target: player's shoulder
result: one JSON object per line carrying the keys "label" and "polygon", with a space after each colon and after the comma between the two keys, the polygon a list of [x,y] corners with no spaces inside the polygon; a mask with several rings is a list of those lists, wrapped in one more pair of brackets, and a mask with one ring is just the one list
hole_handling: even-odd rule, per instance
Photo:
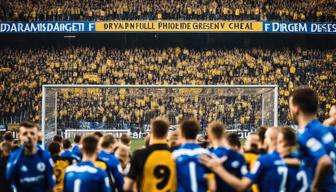
{"label": "player's shoulder", "polygon": [[154,144],[142,149],[139,149],[133,152],[133,154],[132,158],[145,158],[151,154],[152,152],[157,151],[167,151],[172,152],[172,151],[168,146],[167,144]]}
{"label": "player's shoulder", "polygon": [[200,146],[196,144],[186,144],[184,145],[183,145],[179,148],[173,151],[173,157],[178,158],[176,157],[185,156],[196,156],[204,154],[210,154],[210,151],[207,149]]}
{"label": "player's shoulder", "polygon": [[227,153],[229,158],[232,157],[230,158],[235,159],[241,161],[245,161],[244,155],[234,150],[230,149],[227,151]]}
{"label": "player's shoulder", "polygon": [[218,157],[222,157],[227,155],[227,151],[229,151],[224,147],[216,147],[218,148],[213,148],[215,149],[211,150],[211,153],[217,156]]}
{"label": "player's shoulder", "polygon": [[276,160],[280,159],[280,157],[277,153],[273,152],[275,153],[269,153],[259,156],[260,157],[256,160],[259,161],[261,163],[266,164],[264,165],[269,164]]}

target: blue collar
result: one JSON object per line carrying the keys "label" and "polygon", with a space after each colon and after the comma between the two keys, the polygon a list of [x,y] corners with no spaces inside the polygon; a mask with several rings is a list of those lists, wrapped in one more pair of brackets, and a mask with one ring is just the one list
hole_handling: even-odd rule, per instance
{"label": "blue collar", "polygon": [[305,126],[305,129],[312,129],[310,128],[321,126],[321,123],[316,119],[312,120]]}

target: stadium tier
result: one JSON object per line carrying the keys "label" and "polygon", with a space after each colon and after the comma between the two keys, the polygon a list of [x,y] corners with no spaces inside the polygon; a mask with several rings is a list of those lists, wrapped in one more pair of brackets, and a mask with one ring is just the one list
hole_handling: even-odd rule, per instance
{"label": "stadium tier", "polygon": [[[33,49],[2,49],[0,55],[0,64],[2,72],[1,117],[4,123],[27,118],[37,121],[41,121],[41,85],[46,84],[126,84],[145,85],[192,84],[196,85],[213,84],[252,84],[256,85],[275,84],[279,86],[279,119],[280,125],[291,124],[288,120],[288,97],[293,88],[300,85],[308,85],[317,89],[320,95],[320,103],[321,109],[329,109],[336,104],[335,96],[335,50],[329,50],[299,49],[295,50],[283,49],[259,49],[255,48],[245,49],[190,49],[177,47],[161,49],[146,49],[142,48],[122,49],[70,46],[72,47],[58,48],[54,47]],[[239,117],[238,123],[260,121],[260,115],[252,113],[253,102],[243,97],[227,98],[223,102],[203,98],[198,102],[214,102],[207,105],[212,107],[204,108],[188,109],[183,102],[173,102],[175,97],[165,101],[160,99],[140,98],[126,99],[122,96],[106,98],[94,90],[89,93],[85,91],[70,92],[59,98],[58,108],[60,109],[58,119],[61,122],[65,120],[80,120],[104,122],[109,121],[121,122],[121,120],[130,123],[134,121],[138,123],[148,118],[166,113],[168,109],[173,109],[173,117],[186,113],[194,113],[208,121],[227,118],[228,123]],[[213,107],[221,103],[228,107],[218,108]],[[321,112],[322,117],[327,115],[327,110]],[[79,99],[86,96],[87,100]],[[147,116],[148,111],[153,115]]]}
{"label": "stadium tier", "polygon": [[247,1],[243,0],[157,0],[145,0],[141,1],[133,0],[113,0],[109,1],[91,0],[73,0],[69,1],[57,0],[36,1],[32,0],[2,0],[0,3],[0,21],[58,21],[81,20],[149,20],[159,19],[190,20],[196,19],[199,20],[251,20],[274,21],[301,21],[330,22],[334,21],[336,17],[335,4],[334,0],[307,0],[303,1],[281,0],[251,0]]}
{"label": "stadium tier", "polygon": [[259,192],[336,192],[336,0],[0,0],[0,192],[234,192],[238,191]]}

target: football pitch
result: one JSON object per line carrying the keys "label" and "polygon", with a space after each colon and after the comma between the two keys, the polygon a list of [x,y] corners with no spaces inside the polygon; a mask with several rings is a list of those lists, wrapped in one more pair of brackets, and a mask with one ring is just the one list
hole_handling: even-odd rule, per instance
{"label": "football pitch", "polygon": [[145,145],[145,139],[132,139],[131,142],[131,151],[133,152],[138,149],[143,148]]}

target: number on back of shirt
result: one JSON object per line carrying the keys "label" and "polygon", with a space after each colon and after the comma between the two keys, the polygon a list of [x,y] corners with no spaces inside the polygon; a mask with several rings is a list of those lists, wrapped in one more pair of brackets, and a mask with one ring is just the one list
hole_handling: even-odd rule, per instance
{"label": "number on back of shirt", "polygon": [[283,167],[278,167],[277,172],[278,170],[278,174],[282,176],[280,188],[279,192],[285,192],[286,190],[286,183],[288,172],[288,171],[287,167],[281,166]]}
{"label": "number on back of shirt", "polygon": [[308,188],[308,181],[306,173],[304,170],[302,170],[298,172],[296,176],[296,179],[300,182],[302,182],[302,186],[300,190],[297,192],[306,192]]}
{"label": "number on back of shirt", "polygon": [[170,174],[170,170],[167,166],[161,165],[159,165],[154,168],[154,175],[157,179],[161,180],[156,184],[156,188],[160,190],[164,189],[167,184],[168,184],[170,176],[171,172]]}

